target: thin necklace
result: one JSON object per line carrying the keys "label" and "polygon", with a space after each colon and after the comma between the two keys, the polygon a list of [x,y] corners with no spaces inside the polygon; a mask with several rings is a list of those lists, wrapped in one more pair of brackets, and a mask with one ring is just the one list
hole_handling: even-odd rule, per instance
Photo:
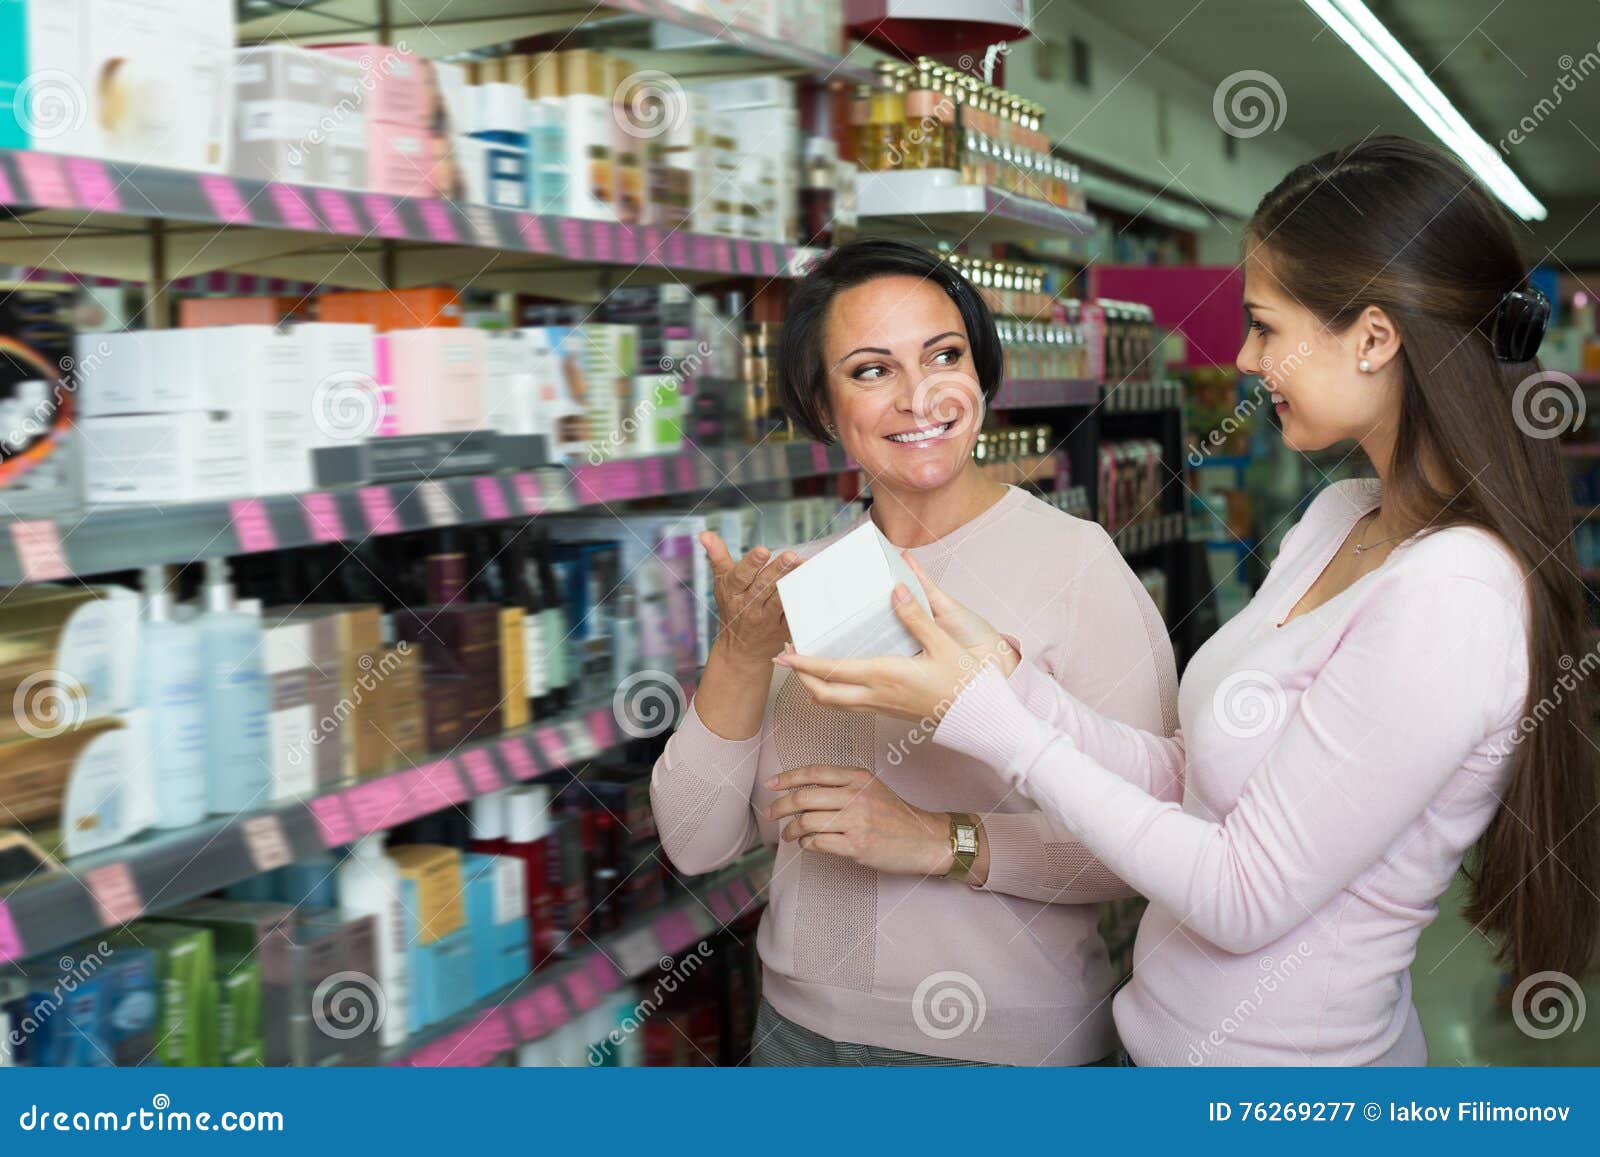
{"label": "thin necklace", "polygon": [[1362,533],[1361,537],[1352,549],[1353,555],[1359,556],[1367,551],[1375,549],[1383,545],[1409,536],[1409,532],[1405,532],[1388,537],[1367,545],[1364,540],[1366,532],[1378,521],[1376,515]]}

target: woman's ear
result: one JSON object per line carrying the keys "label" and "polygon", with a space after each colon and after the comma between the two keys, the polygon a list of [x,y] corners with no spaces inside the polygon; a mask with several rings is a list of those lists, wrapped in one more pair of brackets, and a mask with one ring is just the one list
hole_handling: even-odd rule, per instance
{"label": "woman's ear", "polygon": [[1376,373],[1395,360],[1402,347],[1401,337],[1392,317],[1379,306],[1367,306],[1355,323],[1356,353],[1362,372]]}

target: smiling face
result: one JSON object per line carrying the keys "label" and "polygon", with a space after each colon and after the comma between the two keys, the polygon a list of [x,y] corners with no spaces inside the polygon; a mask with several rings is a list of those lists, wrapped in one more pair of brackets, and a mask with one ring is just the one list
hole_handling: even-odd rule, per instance
{"label": "smiling face", "polygon": [[[1289,448],[1304,452],[1318,451],[1343,440],[1368,441],[1392,428],[1398,415],[1398,345],[1386,316],[1371,307],[1342,333],[1335,333],[1289,294],[1259,252],[1246,259],[1244,302],[1249,328],[1235,363],[1241,373],[1261,375],[1281,423],[1284,441]],[[1368,358],[1369,372],[1359,369],[1362,358]]]}
{"label": "smiling face", "polygon": [[823,330],[823,361],[831,419],[843,448],[864,467],[877,487],[925,492],[946,485],[971,465],[973,450],[982,421],[983,401],[961,312],[939,284],[927,280],[899,275],[879,277],[839,293],[829,307]]}

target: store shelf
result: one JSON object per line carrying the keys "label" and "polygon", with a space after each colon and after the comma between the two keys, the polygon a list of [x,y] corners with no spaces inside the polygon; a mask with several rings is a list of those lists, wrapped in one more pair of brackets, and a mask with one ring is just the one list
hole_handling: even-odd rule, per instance
{"label": "store shelf", "polygon": [[[404,42],[422,56],[440,57],[506,43],[549,32],[582,27],[593,41],[624,52],[634,65],[662,69],[682,78],[753,73],[796,75],[852,83],[870,83],[874,78],[870,51],[858,47],[842,58],[789,43],[751,28],[751,7],[742,0],[708,0],[696,12],[664,0],[607,0],[577,5],[568,0],[409,0],[391,7],[382,0],[326,0],[313,4],[279,4],[279,9],[251,18],[248,3],[240,18],[239,41],[245,43],[282,39],[364,41],[381,39],[381,11],[390,7],[389,41]],[[704,35],[711,43],[688,48],[650,49],[649,21]]]}
{"label": "store shelf", "polygon": [[[157,834],[68,862],[65,869],[27,882],[0,900],[0,964],[40,954],[151,912],[165,909],[287,863],[313,856],[359,838],[596,756],[631,741],[618,727],[611,703],[575,709],[557,718],[465,745],[431,762],[363,780],[308,800],[221,818],[187,829]],[[676,680],[683,693],[676,703],[687,704],[695,691],[691,672]]]}
{"label": "store shelf", "polygon": [[1125,556],[1132,556],[1180,540],[1184,537],[1184,515],[1180,512],[1173,512],[1133,524],[1114,533],[1113,538],[1120,552]]}
{"label": "store shelf", "polygon": [[[12,150],[0,150],[0,204],[16,215],[0,221],[0,262],[133,281],[191,278],[221,269],[348,288],[397,288],[466,278],[486,290],[515,285],[531,269],[558,278],[571,273],[572,291],[584,289],[603,270],[618,284],[682,276],[787,278],[801,276],[821,251],[772,242],[688,233],[681,230],[527,213],[435,199],[398,197]],[[159,275],[152,248],[161,248]]]}
{"label": "store shelf", "polygon": [[1183,393],[1181,384],[1177,382],[1145,382],[1126,381],[1105,385],[1103,393],[1103,406],[1106,413],[1129,413],[1162,412],[1181,408],[1183,404]]}
{"label": "store shelf", "polygon": [[1003,381],[993,400],[989,404],[989,409],[998,410],[1083,406],[1093,405],[1098,399],[1100,390],[1097,382],[1062,379],[1008,379]]}
{"label": "store shelf", "polygon": [[328,489],[303,494],[175,506],[101,506],[48,519],[0,521],[7,531],[0,539],[0,585],[100,574],[154,565],[185,564],[208,558],[293,548],[456,525],[466,525],[570,511],[642,499],[841,472],[855,468],[838,445],[769,442],[757,447],[739,445],[690,448],[677,455],[619,459],[575,469],[557,468]]}
{"label": "store shelf", "polygon": [[992,187],[958,184],[959,174],[949,170],[862,172],[858,185],[858,212],[862,231],[907,236],[923,240],[935,237],[959,244],[1027,240],[1048,237],[1081,237],[1093,233],[1094,218]]}
{"label": "store shelf", "polygon": [[771,875],[773,854],[762,848],[720,871],[694,880],[687,891],[623,929],[587,944],[569,961],[535,973],[492,995],[458,1016],[413,1038],[393,1051],[389,1064],[414,1067],[478,1067],[511,1049],[541,1038],[597,1005],[602,997],[629,979],[644,977],[661,967],[661,960],[672,957],[760,906]]}

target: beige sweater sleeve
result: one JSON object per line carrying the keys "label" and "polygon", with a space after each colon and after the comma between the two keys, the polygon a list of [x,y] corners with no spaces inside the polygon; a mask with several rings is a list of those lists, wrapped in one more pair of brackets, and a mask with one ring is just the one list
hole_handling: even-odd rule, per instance
{"label": "beige sweater sleeve", "polygon": [[713,871],[741,856],[759,837],[759,827],[752,803],[752,791],[761,771],[766,725],[753,737],[733,741],[715,734],[702,722],[692,702],[653,768],[650,791],[651,801],[664,850],[677,870],[692,875]]}

